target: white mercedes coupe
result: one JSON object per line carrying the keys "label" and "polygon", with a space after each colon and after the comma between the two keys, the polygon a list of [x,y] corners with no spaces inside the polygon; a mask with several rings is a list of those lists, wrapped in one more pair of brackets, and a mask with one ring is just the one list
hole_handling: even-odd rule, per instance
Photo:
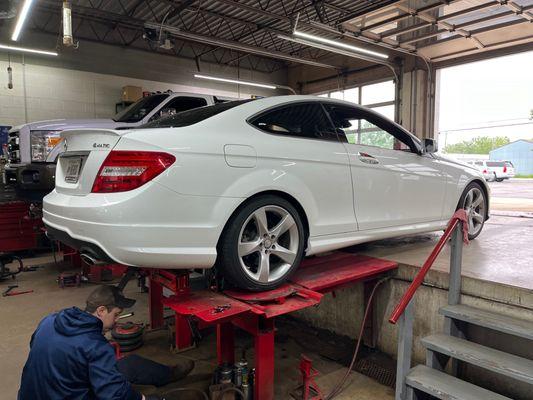
{"label": "white mercedes coupe", "polygon": [[435,141],[428,139],[421,141],[397,124],[368,109],[347,102],[311,96],[281,96],[223,103],[182,112],[134,130],[89,129],[65,131],[61,134],[65,151],[58,160],[55,190],[44,198],[43,217],[49,235],[78,249],[87,262],[110,261],[137,267],[175,269],[210,268],[214,266],[231,285],[250,290],[266,290],[280,285],[296,270],[303,257],[378,239],[443,229],[456,209],[463,208],[467,210],[470,239],[478,236],[489,214],[489,189],[479,170],[435,154]]}

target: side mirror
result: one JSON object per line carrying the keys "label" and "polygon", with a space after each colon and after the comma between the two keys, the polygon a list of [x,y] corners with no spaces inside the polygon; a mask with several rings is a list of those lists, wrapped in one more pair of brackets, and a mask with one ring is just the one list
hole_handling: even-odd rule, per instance
{"label": "side mirror", "polygon": [[423,140],[423,153],[436,153],[438,150],[438,144],[436,140],[435,139],[425,138]]}

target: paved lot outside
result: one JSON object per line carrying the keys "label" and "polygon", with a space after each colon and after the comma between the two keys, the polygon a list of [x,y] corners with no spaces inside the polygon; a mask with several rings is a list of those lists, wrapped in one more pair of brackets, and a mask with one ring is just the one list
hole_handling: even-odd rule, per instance
{"label": "paved lot outside", "polygon": [[491,189],[491,193],[493,197],[504,198],[518,198],[533,199],[533,179],[520,179],[515,179],[505,180],[502,182],[488,182]]}
{"label": "paved lot outside", "polygon": [[500,182],[490,182],[489,185],[491,189],[491,211],[501,211],[524,212],[529,213],[533,212],[533,179],[511,179]]}

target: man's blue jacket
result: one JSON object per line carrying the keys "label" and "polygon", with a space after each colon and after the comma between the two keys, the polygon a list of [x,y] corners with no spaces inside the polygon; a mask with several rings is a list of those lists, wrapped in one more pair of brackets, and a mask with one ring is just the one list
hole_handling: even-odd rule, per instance
{"label": "man's blue jacket", "polygon": [[117,369],[113,348],[102,334],[103,325],[99,319],[85,311],[73,307],[48,316],[42,320],[31,339],[29,356],[23,370],[20,389],[18,395],[18,400],[87,400],[91,399],[120,400],[140,400],[142,396],[132,389],[131,385]]}

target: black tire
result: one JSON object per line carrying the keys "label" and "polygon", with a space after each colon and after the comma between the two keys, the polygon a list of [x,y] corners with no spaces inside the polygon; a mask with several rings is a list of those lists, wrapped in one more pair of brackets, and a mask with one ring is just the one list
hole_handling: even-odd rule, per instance
{"label": "black tire", "polygon": [[[478,189],[481,193],[483,197],[484,201],[485,207],[488,207],[488,200],[485,192],[481,185],[475,182],[472,182],[466,187],[461,196],[458,204],[457,209],[464,208],[465,198],[470,190],[474,188]],[[473,240],[480,234],[483,229],[486,218],[486,214],[487,210],[485,209],[483,213],[483,221],[479,230],[475,234],[471,234],[469,230],[468,236],[469,240]]]}
{"label": "black tire", "polygon": [[143,345],[143,341],[141,341],[133,345],[127,346],[120,346],[120,350],[122,353],[129,352],[135,350],[139,348]]}
{"label": "black tire", "polygon": [[140,331],[130,334],[124,334],[118,333],[114,331],[111,332],[111,336],[115,339],[120,340],[128,340],[137,338],[143,335],[144,331],[144,329],[141,329]]}
{"label": "black tire", "polygon": [[496,178],[497,183],[498,182],[501,182],[505,179],[501,178]]}
{"label": "black tire", "polygon": [[[240,207],[228,222],[225,230],[218,245],[219,259],[217,265],[226,281],[234,287],[251,291],[261,291],[273,289],[279,286],[287,280],[295,271],[298,267],[303,257],[304,253],[305,239],[306,235],[301,216],[295,207],[288,201],[280,197],[272,195],[265,195],[251,200]],[[289,213],[294,220],[297,228],[298,235],[296,255],[293,262],[290,267],[283,275],[276,279],[267,283],[256,280],[248,275],[241,264],[241,259],[238,254],[238,244],[240,240],[241,229],[249,217],[256,211],[266,206],[272,206],[279,207]]]}
{"label": "black tire", "polygon": [[143,342],[143,337],[136,337],[138,338],[130,339],[115,340],[116,344],[117,342],[121,348],[126,346],[130,346],[140,343],[138,342]]}

